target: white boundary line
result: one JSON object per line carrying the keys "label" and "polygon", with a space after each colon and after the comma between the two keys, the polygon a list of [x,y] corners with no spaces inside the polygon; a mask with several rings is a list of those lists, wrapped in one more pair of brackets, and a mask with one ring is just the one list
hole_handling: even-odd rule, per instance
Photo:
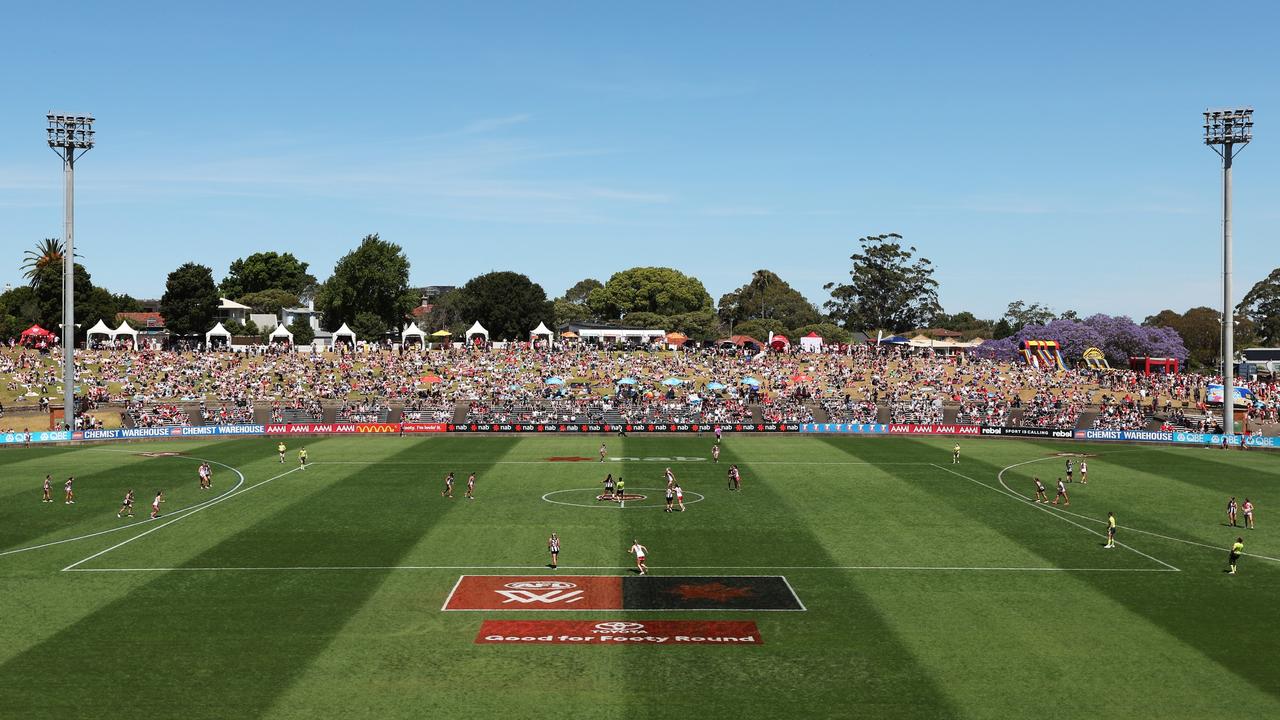
{"label": "white boundary line", "polygon": [[[965,479],[990,490],[1016,499],[1022,503],[1034,508],[1045,512],[1055,517],[1096,536],[1106,538],[1104,534],[1076,522],[1062,515],[1056,514],[1051,510],[1006,488],[1002,490],[940,465],[934,465],[939,469]],[[1167,563],[1124,543],[1116,542],[1116,544],[1165,567],[1172,571],[1179,572],[1179,568]]]}
{"label": "white boundary line", "polygon": [[[555,572],[546,565],[485,565],[475,566],[453,565],[430,566],[416,565],[397,565],[393,566],[318,566],[202,567],[198,566],[113,568],[67,568],[66,572],[165,572],[182,571],[205,572],[278,572],[371,571],[407,570],[416,571],[443,571],[496,570],[540,571],[548,577],[562,575],[561,571],[633,571],[635,566],[560,566]],[[983,566],[887,566],[848,565],[844,566],[654,566],[662,570],[766,570],[789,571],[909,571],[964,572],[1175,572],[1167,568],[1123,568]]]}
{"label": "white boundary line", "polygon": [[441,608],[441,612],[444,612],[452,598],[461,584],[465,575],[460,575],[447,596]]}
{"label": "white boundary line", "polygon": [[63,568],[63,572],[72,571],[78,566],[177,522],[190,517],[200,511],[206,509],[226,500],[298,471],[301,467],[296,467],[285,472],[255,484],[233,493],[229,492],[190,512],[179,517],[171,519],[152,528],[130,538],[75,562]]}
{"label": "white boundary line", "polygon": [[[150,517],[142,520],[101,531],[79,536],[22,548],[13,549],[0,552],[0,557],[58,545],[91,538],[137,527],[153,521]],[[171,516],[182,514],[218,500],[234,492],[242,486],[246,481],[242,472],[237,468],[209,459],[177,455],[179,456],[161,456],[190,459],[217,464],[239,475],[239,482],[223,494],[197,504],[168,513]]]}
{"label": "white boundary line", "polygon": [[[1128,526],[1118,525],[1121,529],[1162,539],[1219,551],[1224,550],[1220,547],[1196,541],[1177,538]],[[1003,480],[1004,473],[1008,470],[1025,465],[1046,460],[1059,459],[1055,457],[1039,458],[1008,466],[999,472],[997,478],[1001,485],[1007,490],[1027,502],[1032,502],[1009,487]],[[1088,521],[1100,524],[1104,522],[1072,511],[1054,508],[1051,512],[1065,513]],[[1246,552],[1242,555],[1280,563],[1280,558]]]}
{"label": "white boundary line", "polygon": [[781,578],[788,589],[799,606],[801,611],[807,611],[807,608],[784,574],[779,576]]}

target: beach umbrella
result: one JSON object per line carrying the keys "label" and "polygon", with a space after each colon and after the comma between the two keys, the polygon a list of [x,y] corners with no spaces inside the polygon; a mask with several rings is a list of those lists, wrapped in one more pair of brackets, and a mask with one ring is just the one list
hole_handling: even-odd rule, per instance
{"label": "beach umbrella", "polygon": [[438,376],[433,374],[429,374],[424,376],[420,378],[420,383],[432,384],[442,382],[442,378]]}
{"label": "beach umbrella", "polygon": [[449,337],[453,334],[446,330],[440,330],[432,333],[432,337]]}
{"label": "beach umbrella", "polygon": [[721,383],[713,381],[707,384],[706,388],[713,391],[725,389],[727,386]]}
{"label": "beach umbrella", "polygon": [[803,374],[799,374],[791,377],[792,382],[797,382],[795,383],[804,382],[812,381],[813,377]]}
{"label": "beach umbrella", "polygon": [[742,379],[741,384],[757,387],[760,385],[760,381],[752,377],[747,377]]}
{"label": "beach umbrella", "polygon": [[545,380],[545,384],[552,385],[563,385],[565,381],[558,377],[550,377]]}
{"label": "beach umbrella", "polygon": [[684,381],[680,379],[676,378],[668,378],[663,380],[661,384],[668,386],[675,386],[682,385]]}
{"label": "beach umbrella", "polygon": [[633,385],[637,384],[637,379],[630,377],[626,377],[619,380],[617,384],[622,385]]}

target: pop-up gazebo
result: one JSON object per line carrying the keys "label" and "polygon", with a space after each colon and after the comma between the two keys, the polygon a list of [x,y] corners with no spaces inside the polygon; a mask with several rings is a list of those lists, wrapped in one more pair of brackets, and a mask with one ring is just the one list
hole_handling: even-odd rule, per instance
{"label": "pop-up gazebo", "polygon": [[273,343],[278,342],[286,342],[290,345],[294,345],[294,335],[283,325],[277,325],[275,329],[269,334],[269,341]]}
{"label": "pop-up gazebo", "polygon": [[108,340],[114,339],[114,333],[100,318],[95,325],[86,332],[86,340],[90,342],[96,337],[100,338],[104,337]]}
{"label": "pop-up gazebo", "polygon": [[25,345],[35,345],[41,343],[50,344],[54,342],[54,335],[50,331],[46,330],[38,325],[34,325],[21,333],[20,338],[20,342]]}
{"label": "pop-up gazebo", "polygon": [[403,346],[411,338],[415,338],[419,344],[425,344],[425,339],[426,335],[416,324],[416,322],[411,322],[409,326],[405,327],[402,331],[401,336],[401,342]]}
{"label": "pop-up gazebo", "polygon": [[354,348],[357,335],[350,329],[346,323],[343,323],[338,330],[335,331],[332,336],[332,340],[335,345],[341,340],[345,338],[349,341]]}
{"label": "pop-up gazebo", "polygon": [[206,347],[212,347],[215,339],[221,340],[224,344],[229,345],[231,341],[231,334],[220,321],[211,329],[205,333],[206,343]]}
{"label": "pop-up gazebo", "polygon": [[117,340],[123,337],[128,337],[132,342],[135,349],[137,348],[137,344],[138,332],[128,324],[126,320],[121,320],[121,324],[113,332],[113,338]]}
{"label": "pop-up gazebo", "polygon": [[802,350],[810,352],[821,352],[823,345],[823,338],[815,332],[812,332],[800,338],[800,345]]}
{"label": "pop-up gazebo", "polygon": [[483,337],[486,343],[490,340],[489,332],[481,325],[479,321],[476,321],[467,331],[465,335],[466,342],[471,342],[474,336],[479,335]]}
{"label": "pop-up gazebo", "polygon": [[531,333],[531,339],[535,341],[541,337],[545,337],[549,348],[553,344],[554,334],[551,330],[547,328],[544,322],[540,322],[538,326]]}

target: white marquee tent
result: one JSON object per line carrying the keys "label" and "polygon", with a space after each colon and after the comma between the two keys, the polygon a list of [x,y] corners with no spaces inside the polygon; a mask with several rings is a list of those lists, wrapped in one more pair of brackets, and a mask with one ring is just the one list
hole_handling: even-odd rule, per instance
{"label": "white marquee tent", "polygon": [[418,342],[425,344],[425,339],[426,335],[416,324],[416,322],[412,322],[401,332],[401,343],[404,344],[408,338],[413,337],[417,338]]}
{"label": "white marquee tent", "polygon": [[343,338],[348,338],[350,343],[354,346],[356,339],[355,333],[350,329],[346,323],[343,323],[338,330],[333,333],[332,339],[335,344]]}
{"label": "white marquee tent", "polygon": [[545,337],[549,346],[553,345],[554,337],[554,333],[544,325],[546,323],[540,322],[537,328],[534,329],[531,333],[531,339],[536,340],[541,337]]}
{"label": "white marquee tent", "polygon": [[275,342],[279,340],[286,340],[291,346],[294,342],[294,335],[283,325],[277,325],[275,329],[270,334],[269,339],[271,342]]}
{"label": "white marquee tent", "polygon": [[815,332],[812,332],[800,338],[800,346],[803,351],[812,352],[821,352],[823,345],[823,338]]}
{"label": "white marquee tent", "polygon": [[109,339],[114,339],[115,334],[100,318],[97,323],[87,332],[86,339],[91,341],[95,337],[105,336]]}
{"label": "white marquee tent", "polygon": [[212,347],[212,338],[223,338],[228,345],[231,343],[231,334],[220,321],[214,327],[205,334],[206,340],[206,347]]}
{"label": "white marquee tent", "polygon": [[477,320],[467,331],[465,334],[466,341],[470,342],[473,336],[480,335],[484,337],[487,342],[490,338],[489,333]]}
{"label": "white marquee tent", "polygon": [[113,331],[113,336],[116,340],[124,336],[128,336],[132,341],[135,348],[137,348],[138,332],[129,325],[126,321],[122,320],[120,326]]}

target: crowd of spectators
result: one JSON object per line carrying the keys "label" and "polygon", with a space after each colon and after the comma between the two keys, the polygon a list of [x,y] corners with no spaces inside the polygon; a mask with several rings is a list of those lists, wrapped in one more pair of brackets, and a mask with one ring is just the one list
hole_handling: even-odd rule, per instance
{"label": "crowd of spectators", "polygon": [[[554,350],[453,348],[396,350],[373,347],[338,354],[301,352],[233,353],[107,348],[77,352],[77,381],[92,404],[123,404],[139,424],[172,425],[183,417],[182,404],[200,404],[204,423],[250,422],[254,407],[268,406],[270,422],[319,421],[328,405],[346,421],[384,421],[393,405],[403,405],[406,421],[451,422],[455,407],[467,407],[469,421],[688,422],[875,422],[885,407],[892,422],[942,423],[946,408],[956,407],[955,422],[1002,426],[1019,417],[1022,425],[1073,427],[1084,411],[1100,408],[1096,427],[1145,427],[1156,417],[1167,422],[1206,411],[1207,386],[1220,378],[1200,374],[1145,375],[1125,370],[1044,371],[1021,364],[856,346],[847,353],[748,353],[699,350],[672,353],[616,352],[574,345]],[[0,382],[8,405],[46,407],[61,391],[61,356],[17,348],[0,348]],[[1280,381],[1243,381],[1260,403],[1247,411],[1253,420],[1275,422],[1280,411]]]}

